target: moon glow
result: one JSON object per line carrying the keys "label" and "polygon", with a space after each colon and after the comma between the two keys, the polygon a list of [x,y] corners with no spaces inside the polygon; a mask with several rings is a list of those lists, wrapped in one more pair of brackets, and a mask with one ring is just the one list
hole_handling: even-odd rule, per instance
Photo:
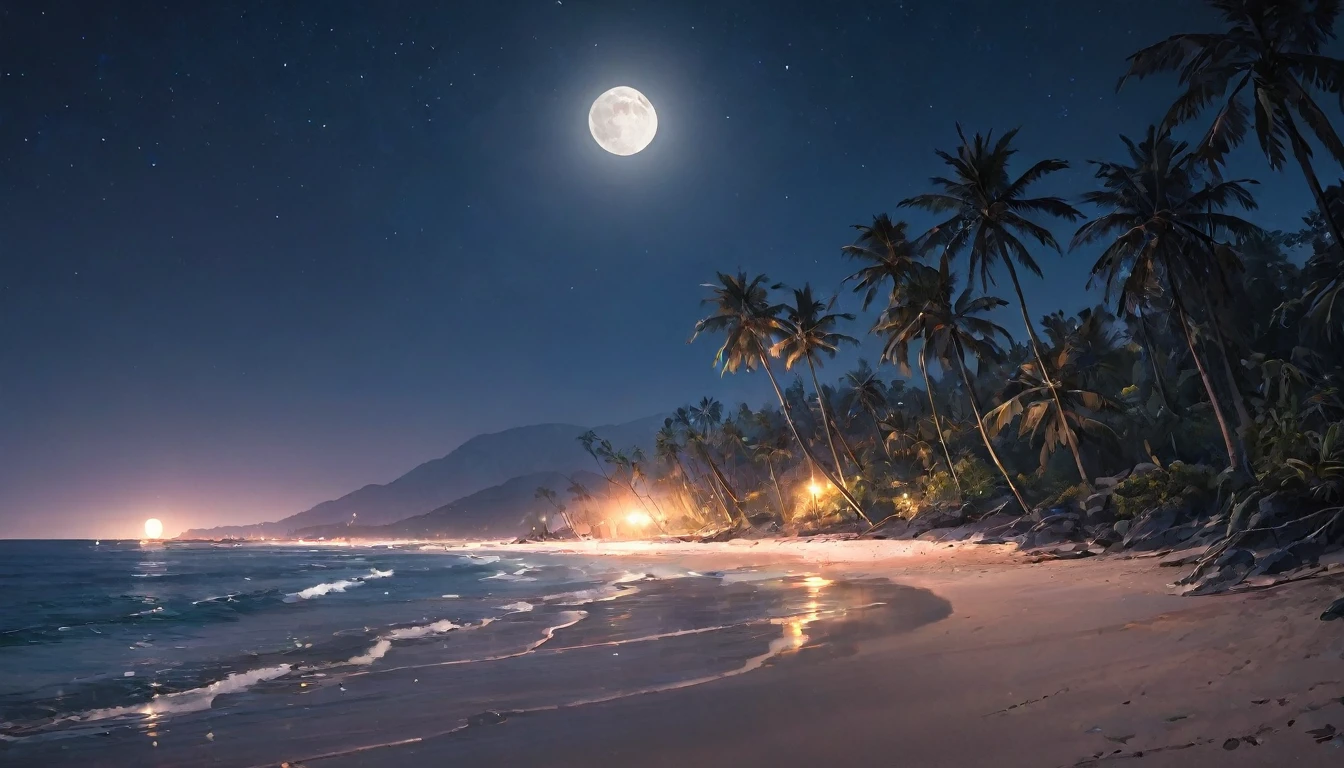
{"label": "moon glow", "polygon": [[657,130],[657,116],[652,104],[641,92],[626,86],[619,86],[606,91],[597,98],[590,109],[589,116],[590,132],[597,143],[607,151],[620,156],[632,155],[641,151],[653,140]]}
{"label": "moon glow", "polygon": [[156,518],[150,518],[145,521],[144,526],[145,535],[147,539],[158,539],[162,537],[163,531],[163,526],[160,520]]}

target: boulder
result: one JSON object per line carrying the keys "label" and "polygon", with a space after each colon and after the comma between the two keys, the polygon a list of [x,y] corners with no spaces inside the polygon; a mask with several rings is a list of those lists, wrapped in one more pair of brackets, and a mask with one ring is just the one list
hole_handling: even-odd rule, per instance
{"label": "boulder", "polygon": [[1137,464],[1130,473],[1135,476],[1138,476],[1158,471],[1161,468],[1155,464],[1146,462]]}
{"label": "boulder", "polygon": [[1249,567],[1255,564],[1256,559],[1253,553],[1245,549],[1232,547],[1226,550],[1217,557],[1213,564],[1213,568],[1226,568],[1232,566],[1242,566]]}
{"label": "boulder", "polygon": [[1165,504],[1148,512],[1140,518],[1136,519],[1123,539],[1123,543],[1126,548],[1150,551],[1169,546],[1175,541],[1175,537],[1169,534],[1183,511],[1175,504]]}
{"label": "boulder", "polygon": [[1272,575],[1281,573],[1301,567],[1303,563],[1302,559],[1289,548],[1282,548],[1263,553],[1254,560],[1254,568],[1251,573],[1252,576],[1263,575]]}
{"label": "boulder", "polygon": [[1195,563],[1205,555],[1210,547],[1198,547],[1174,552],[1160,559],[1158,563],[1159,567],[1177,567]]}
{"label": "boulder", "polygon": [[1127,519],[1122,519],[1117,521],[1113,525],[1113,530],[1122,538],[1127,535],[1131,528],[1134,521]]}
{"label": "boulder", "polygon": [[1108,525],[1102,525],[1093,532],[1093,544],[1102,548],[1121,542],[1123,538],[1122,534],[1116,530],[1116,527]]}
{"label": "boulder", "polygon": [[1107,504],[1090,505],[1083,514],[1082,521],[1085,526],[1097,526],[1114,522],[1115,516],[1113,509]]}
{"label": "boulder", "polygon": [[1251,514],[1247,522],[1246,528],[1251,529],[1271,527],[1288,521],[1299,511],[1300,506],[1294,496],[1285,492],[1279,491],[1261,497],[1258,501],[1255,512]]}
{"label": "boulder", "polygon": [[929,531],[940,528],[950,528],[958,526],[966,521],[966,508],[933,507],[918,514],[911,520],[906,535],[917,538]]}

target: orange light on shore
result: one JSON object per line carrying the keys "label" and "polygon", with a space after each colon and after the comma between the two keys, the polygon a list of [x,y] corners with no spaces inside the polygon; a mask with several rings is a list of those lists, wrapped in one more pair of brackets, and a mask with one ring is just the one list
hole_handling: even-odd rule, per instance
{"label": "orange light on shore", "polygon": [[648,513],[640,510],[633,510],[626,515],[626,520],[629,524],[637,526],[645,526],[651,523],[652,520]]}
{"label": "orange light on shore", "polygon": [[808,486],[808,490],[810,494],[814,497],[819,496],[823,489],[819,484],[815,482],[811,482]]}

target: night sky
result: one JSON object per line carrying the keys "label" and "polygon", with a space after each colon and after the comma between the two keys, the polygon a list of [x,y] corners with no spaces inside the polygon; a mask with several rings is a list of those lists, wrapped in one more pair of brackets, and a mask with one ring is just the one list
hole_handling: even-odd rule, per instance
{"label": "night sky", "polygon": [[[1039,189],[1076,198],[1091,181],[1083,160],[1118,156],[1118,133],[1136,135],[1162,115],[1176,91],[1170,78],[1114,87],[1129,53],[1171,33],[1213,28],[1213,15],[1190,0],[917,0],[878,2],[499,0],[492,2],[18,2],[0,3],[0,536],[132,536],[147,515],[163,516],[170,535],[188,526],[278,519],[371,482],[385,482],[481,432],[538,422],[611,423],[663,412],[703,395],[765,403],[768,386],[755,376],[717,377],[710,341],[686,344],[707,279],[738,267],[831,294],[852,267],[838,256],[856,224],[890,210],[940,169],[932,149],[955,147],[957,120],[971,131],[1020,127],[1021,160],[1060,156],[1076,165]],[[588,134],[587,111],[595,96],[618,84],[639,88],[658,110],[659,134],[643,153],[623,158],[603,152]],[[1310,202],[1297,171],[1271,174],[1250,141],[1232,170],[1261,178],[1259,224],[1292,229]],[[1048,278],[1024,284],[1035,315],[1096,302],[1083,288],[1091,254],[1042,255]],[[931,222],[924,214],[902,212],[919,232]],[[825,369],[838,377],[853,354]]]}

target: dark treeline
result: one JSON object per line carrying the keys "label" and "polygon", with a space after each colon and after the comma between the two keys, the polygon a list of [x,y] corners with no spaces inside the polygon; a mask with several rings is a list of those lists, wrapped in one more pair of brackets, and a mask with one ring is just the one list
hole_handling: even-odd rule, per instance
{"label": "dark treeline", "polygon": [[[946,166],[925,191],[857,228],[857,239],[837,251],[856,268],[846,281],[877,320],[865,331],[881,342],[881,358],[829,379],[822,365],[865,330],[853,314],[835,311],[835,299],[775,284],[765,275],[723,272],[707,287],[706,313],[693,332],[720,345],[714,363],[726,374],[764,375],[776,399],[766,407],[729,409],[710,399],[677,409],[657,438],[655,456],[619,451],[590,434],[585,443],[609,481],[607,489],[570,488],[570,507],[594,533],[607,524],[602,498],[639,506],[638,521],[671,531],[770,520],[806,529],[854,520],[861,529],[936,502],[1002,503],[1028,510],[1085,492],[1096,480],[1143,463],[1201,468],[1225,508],[1278,490],[1302,497],[1304,515],[1332,509],[1344,493],[1342,305],[1344,196],[1338,184],[1322,187],[1319,177],[1338,178],[1344,147],[1329,119],[1344,106],[1344,63],[1320,52],[1333,37],[1339,2],[1296,0],[1209,0],[1225,20],[1222,30],[1171,37],[1131,55],[1120,79],[1169,76],[1180,88],[1165,121],[1119,138],[1112,158],[1090,161],[1095,181],[1072,199],[1034,194],[1039,181],[1070,166],[1066,159],[1021,157],[1014,148],[1016,132],[957,133],[957,145],[936,154]],[[1225,159],[1234,151],[1263,153],[1273,171],[1301,174],[1318,204],[1297,232],[1267,231],[1255,224],[1256,182],[1224,176]],[[1037,313],[1024,299],[1022,283],[1041,277],[1049,256],[1100,247],[1089,284],[1104,288],[1104,303],[1073,316]],[[938,224],[914,233],[898,214],[911,208],[934,214]],[[1016,310],[1021,323],[998,324],[1000,306]],[[1315,536],[1333,535],[1337,512],[1326,524]],[[1053,233],[1065,228],[1074,234],[1063,243]]]}

